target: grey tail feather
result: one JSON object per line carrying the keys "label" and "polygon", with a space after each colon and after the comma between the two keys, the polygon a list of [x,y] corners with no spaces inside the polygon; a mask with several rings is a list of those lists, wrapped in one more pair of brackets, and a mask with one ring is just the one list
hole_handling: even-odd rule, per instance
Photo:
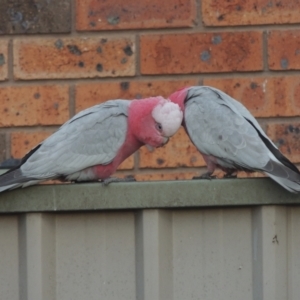
{"label": "grey tail feather", "polygon": [[0,186],[0,193],[6,191],[11,190],[17,188],[21,186],[21,184],[16,183],[14,184],[4,186]]}
{"label": "grey tail feather", "polygon": [[300,174],[287,166],[285,164],[281,164],[281,162],[277,162],[272,160],[271,159],[263,169],[263,171],[267,173],[271,178],[279,184],[286,189],[291,192],[297,193],[300,192]]}
{"label": "grey tail feather", "polygon": [[22,186],[24,182],[25,183],[29,181],[34,180],[34,178],[27,177],[23,176],[21,171],[18,167],[17,169],[11,170],[5,173],[0,176],[0,192],[13,189]]}
{"label": "grey tail feather", "polygon": [[287,190],[293,193],[299,193],[300,191],[300,184],[296,182],[294,182],[286,178],[281,178],[268,173],[269,176],[280,185]]}
{"label": "grey tail feather", "polygon": [[278,150],[280,149],[275,148],[269,139],[262,135],[262,134],[254,125],[250,120],[246,119],[253,127],[257,132],[261,139],[274,156],[284,165],[288,168],[292,170],[300,175],[300,172],[294,164],[286,157]]}
{"label": "grey tail feather", "polygon": [[31,155],[39,149],[42,144],[41,142],[39,145],[38,145],[27,153],[22,159],[20,165],[7,171],[7,172],[1,175],[0,176],[0,192],[17,188],[23,186],[23,184],[27,182],[32,180],[36,180],[36,178],[26,177],[21,172],[20,168],[28,159]]}

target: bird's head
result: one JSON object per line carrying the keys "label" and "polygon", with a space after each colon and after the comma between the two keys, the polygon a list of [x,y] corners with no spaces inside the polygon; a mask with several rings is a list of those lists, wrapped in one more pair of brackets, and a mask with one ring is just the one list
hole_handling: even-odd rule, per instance
{"label": "bird's head", "polygon": [[178,104],[182,111],[184,111],[185,107],[185,101],[189,90],[190,89],[186,87],[181,89],[180,89],[170,95],[169,98],[172,102]]}
{"label": "bird's head", "polygon": [[178,105],[161,97],[153,97],[145,99],[134,100],[130,106],[129,120],[132,131],[136,138],[141,142],[151,147],[160,147],[167,143],[170,137],[176,133],[182,123],[183,114]]}

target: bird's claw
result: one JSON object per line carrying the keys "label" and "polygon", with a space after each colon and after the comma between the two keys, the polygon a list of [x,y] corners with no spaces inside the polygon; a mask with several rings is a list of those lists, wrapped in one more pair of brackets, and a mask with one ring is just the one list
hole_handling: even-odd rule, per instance
{"label": "bird's claw", "polygon": [[122,178],[110,177],[103,180],[102,179],[102,183],[104,186],[108,186],[111,183],[128,182],[133,182],[137,180],[132,176],[131,175],[129,176],[124,177],[126,178]]}
{"label": "bird's claw", "polygon": [[211,174],[212,173],[205,173],[199,176],[195,176],[191,179],[195,180],[199,180],[206,179],[210,180],[212,179],[216,179],[216,176]]}
{"label": "bird's claw", "polygon": [[237,174],[225,173],[227,174],[224,174],[223,178],[226,179],[233,179],[237,178]]}

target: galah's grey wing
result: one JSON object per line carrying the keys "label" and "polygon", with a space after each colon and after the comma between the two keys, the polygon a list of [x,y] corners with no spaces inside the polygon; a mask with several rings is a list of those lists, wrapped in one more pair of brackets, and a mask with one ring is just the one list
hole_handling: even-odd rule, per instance
{"label": "galah's grey wing", "polygon": [[185,107],[185,122],[188,133],[192,141],[201,153],[219,158],[233,167],[240,167],[248,169],[260,169],[267,164],[270,159],[266,148],[259,136],[257,132],[249,122],[234,109],[220,98],[219,94],[208,88],[198,87],[195,89],[191,88],[188,93],[187,100]]}
{"label": "galah's grey wing", "polygon": [[[241,116],[256,130],[260,138],[264,144],[270,151],[269,157],[275,156],[275,158],[288,168],[289,168],[298,174],[299,172],[296,166],[283,155],[282,154],[277,147],[272,141],[265,133],[262,129],[257,121],[246,108],[242,104],[225,93],[215,88],[204,86],[198,88],[203,91],[210,94],[214,93],[216,94],[215,101],[221,105],[225,105],[229,107],[232,111]],[[274,172],[274,168],[277,168],[273,164],[265,166],[264,170],[268,172]],[[271,160],[274,162],[274,159]],[[282,176],[285,174],[281,174]]]}
{"label": "galah's grey wing", "polygon": [[63,125],[60,129],[38,146],[36,151],[27,159],[20,169],[24,176],[38,179],[51,178],[61,175],[67,175],[95,165],[104,164],[108,164],[113,160],[126,138],[128,109],[130,101],[124,100],[117,100],[113,101],[109,101],[103,104],[97,105],[81,112]]}
{"label": "galah's grey wing", "polygon": [[289,191],[294,192],[300,192],[300,173],[296,166],[286,158],[266,135],[256,120],[244,106],[240,103],[224,93],[216,89],[209,87],[194,87],[189,90],[187,98],[185,117],[186,126],[189,136],[200,152],[219,158],[218,161],[222,166],[236,168],[240,167],[250,170],[258,170],[265,171],[273,179]]}
{"label": "galah's grey wing", "polygon": [[201,88],[210,90],[220,96],[215,100],[219,103],[224,105],[224,103],[229,107],[235,112],[239,114],[252,123],[252,124],[262,137],[263,136],[274,148],[278,149],[277,147],[272,141],[265,133],[257,121],[243,104],[231,97],[225,93],[215,88],[211,87],[203,86]]}

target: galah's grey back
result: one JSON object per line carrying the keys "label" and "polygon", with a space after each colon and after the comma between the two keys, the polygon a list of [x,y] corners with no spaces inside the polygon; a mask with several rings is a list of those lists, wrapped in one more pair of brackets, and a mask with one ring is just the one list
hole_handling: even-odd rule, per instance
{"label": "galah's grey back", "polygon": [[266,135],[256,120],[246,108],[240,103],[221,91],[212,87],[200,86],[189,88],[186,97],[184,118],[186,129],[192,141],[201,153],[215,158],[218,165],[226,169],[234,169],[250,171],[264,171],[272,178],[288,190],[294,192],[300,191],[300,174],[297,168],[285,157],[282,154],[271,140]]}
{"label": "galah's grey back", "polygon": [[56,132],[36,147],[24,157],[22,166],[15,171],[9,172],[1,177],[1,182],[0,191],[7,189],[7,186],[16,187],[16,182],[20,186],[30,178],[33,180],[27,184],[31,184],[49,178],[55,178],[62,175],[65,176],[95,165],[105,165],[110,163],[114,158],[126,138],[128,109],[130,104],[130,100],[114,100],[86,109],[79,113],[67,122]]}

